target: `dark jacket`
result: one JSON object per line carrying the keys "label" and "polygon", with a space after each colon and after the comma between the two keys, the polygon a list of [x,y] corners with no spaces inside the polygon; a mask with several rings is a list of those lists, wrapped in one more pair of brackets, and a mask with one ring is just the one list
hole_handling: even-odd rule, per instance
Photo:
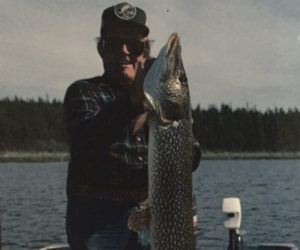
{"label": "dark jacket", "polygon": [[[133,134],[133,127],[135,118],[139,115],[137,112],[132,111],[127,90],[113,82],[105,75],[102,76],[78,81],[72,84],[67,90],[64,101],[65,115],[65,121],[69,139],[71,158],[68,171],[67,190],[68,196],[73,195],[78,196],[104,198],[115,200],[133,200],[138,202],[144,200],[147,196],[147,158],[148,128],[146,124],[135,134]],[[195,141],[194,146],[194,170],[199,164],[201,154],[199,142]]]}

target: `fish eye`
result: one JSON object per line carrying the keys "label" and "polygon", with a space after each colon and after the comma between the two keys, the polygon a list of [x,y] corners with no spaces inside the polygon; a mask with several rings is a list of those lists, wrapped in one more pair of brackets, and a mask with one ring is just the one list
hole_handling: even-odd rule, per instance
{"label": "fish eye", "polygon": [[179,81],[182,82],[187,82],[187,78],[185,74],[181,75],[180,74]]}

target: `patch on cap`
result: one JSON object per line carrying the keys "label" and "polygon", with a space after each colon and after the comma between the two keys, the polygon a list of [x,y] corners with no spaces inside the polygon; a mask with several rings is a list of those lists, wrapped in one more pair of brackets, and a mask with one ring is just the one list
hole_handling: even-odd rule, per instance
{"label": "patch on cap", "polygon": [[135,17],[137,12],[137,8],[125,2],[122,3],[118,4],[114,6],[114,12],[116,16],[123,20],[129,20]]}

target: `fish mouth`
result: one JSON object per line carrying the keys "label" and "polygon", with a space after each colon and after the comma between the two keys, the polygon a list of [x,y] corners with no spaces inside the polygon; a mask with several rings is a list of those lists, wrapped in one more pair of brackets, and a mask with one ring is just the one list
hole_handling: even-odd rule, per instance
{"label": "fish mouth", "polygon": [[175,32],[171,34],[167,43],[168,47],[168,51],[167,52],[168,56],[170,56],[171,52],[174,52],[180,44],[178,43],[180,43],[178,34]]}
{"label": "fish mouth", "polygon": [[160,121],[177,120],[181,118],[176,115],[172,115],[176,112],[177,107],[180,106],[179,101],[181,89],[180,84],[178,80],[178,76],[179,68],[182,67],[182,63],[180,41],[179,37],[177,33],[172,33],[169,38],[165,46],[161,50],[157,58],[149,70],[145,78],[144,83],[144,91],[146,102],[145,106],[155,113]]}

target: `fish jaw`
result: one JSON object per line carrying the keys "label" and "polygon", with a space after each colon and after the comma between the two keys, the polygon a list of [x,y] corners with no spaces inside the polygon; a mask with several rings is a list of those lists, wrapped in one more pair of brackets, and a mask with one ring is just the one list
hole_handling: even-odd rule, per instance
{"label": "fish jaw", "polygon": [[181,49],[179,36],[175,33],[172,33],[166,44],[161,50],[156,60],[149,70],[144,81],[144,90],[146,106],[155,112],[161,121],[168,121],[186,119],[191,119],[190,104],[190,98],[186,74],[183,65],[181,54]]}

